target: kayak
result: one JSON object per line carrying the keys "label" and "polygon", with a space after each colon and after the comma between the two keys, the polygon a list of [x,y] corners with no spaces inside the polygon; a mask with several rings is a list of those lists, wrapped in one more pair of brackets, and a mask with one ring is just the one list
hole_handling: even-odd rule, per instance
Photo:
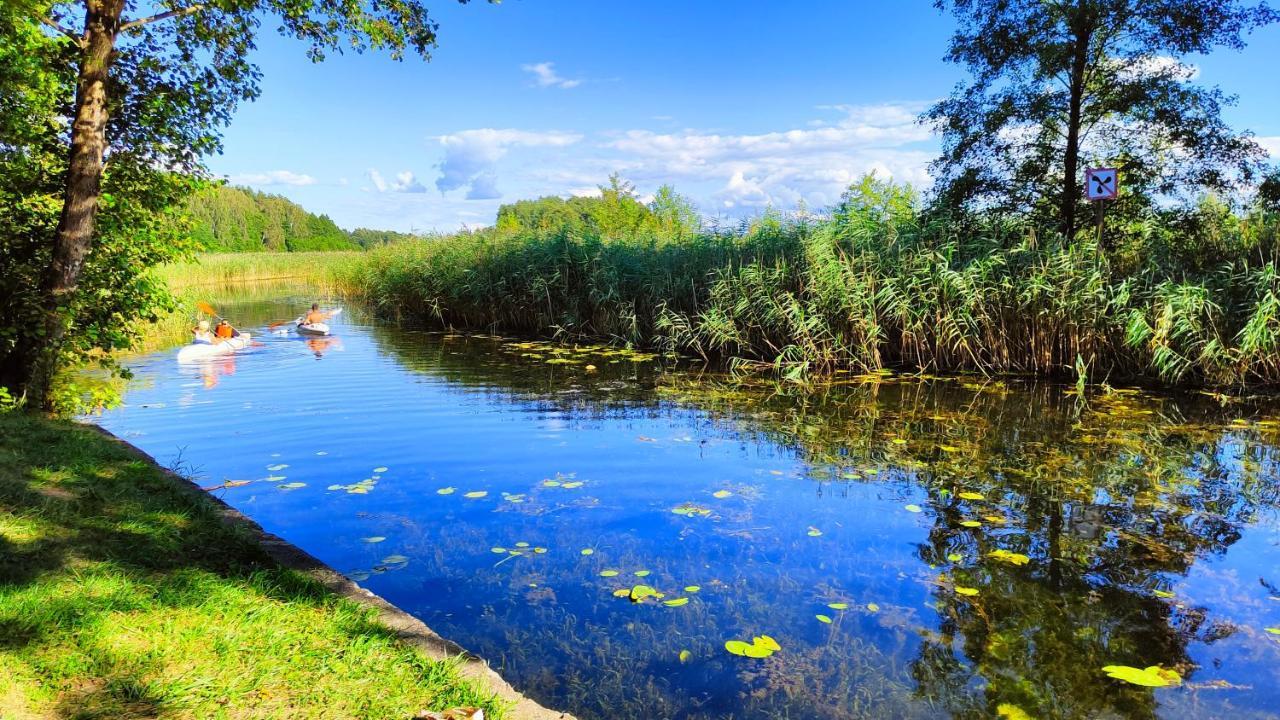
{"label": "kayak", "polygon": [[[330,335],[330,327],[328,324],[319,322],[315,323],[304,323],[302,317],[298,317],[295,321],[297,332],[304,335],[325,336]],[[329,318],[335,317],[341,313],[343,309],[339,308],[328,313]]]}
{"label": "kayak", "polygon": [[177,358],[179,362],[189,362],[229,354],[248,347],[251,339],[249,333],[241,333],[239,336],[210,344],[206,343],[195,343],[185,346],[178,351]]}
{"label": "kayak", "polygon": [[326,336],[330,334],[330,329],[328,325],[324,323],[298,323],[296,328],[299,334],[309,335]]}

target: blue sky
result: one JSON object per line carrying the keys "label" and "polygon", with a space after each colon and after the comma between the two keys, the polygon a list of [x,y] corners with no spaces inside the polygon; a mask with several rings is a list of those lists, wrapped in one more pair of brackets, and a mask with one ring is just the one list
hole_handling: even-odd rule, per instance
{"label": "blue sky", "polygon": [[[435,1],[430,7],[440,23],[440,45],[429,64],[413,58],[398,64],[379,54],[335,56],[313,66],[298,43],[264,32],[255,58],[265,73],[262,98],[241,108],[225,134],[225,153],[210,160],[212,171],[234,182],[287,196],[314,211],[327,213],[343,226],[425,231],[491,224],[498,205],[521,198],[590,193],[616,170],[645,196],[666,182],[693,199],[705,215],[737,217],[772,206],[788,210],[802,201],[813,209],[830,205],[850,181],[871,170],[927,186],[926,166],[939,145],[913,117],[964,77],[960,68],[941,61],[953,23],[927,0],[778,2],[761,0],[609,2],[602,0],[508,0],[500,5]],[[1190,59],[1200,70],[1198,82],[1218,85],[1241,99],[1226,115],[1235,126],[1253,130],[1280,159],[1280,99],[1274,74],[1280,66],[1280,26],[1253,34],[1248,50]]]}

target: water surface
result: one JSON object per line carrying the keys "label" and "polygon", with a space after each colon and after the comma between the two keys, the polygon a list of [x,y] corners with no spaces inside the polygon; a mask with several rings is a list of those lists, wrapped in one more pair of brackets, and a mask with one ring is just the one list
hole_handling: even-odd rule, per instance
{"label": "water surface", "polygon": [[[1066,388],[951,379],[847,376],[820,388],[729,382],[723,376],[663,370],[653,358],[604,348],[558,348],[520,341],[409,332],[372,324],[354,307],[337,320],[333,339],[264,334],[252,350],[201,365],[178,366],[171,351],[136,359],[127,404],[98,421],[167,463],[196,474],[224,500],[482,656],[531,697],[584,718],[1019,718],[1280,718],[1280,481],[1276,480],[1280,425],[1268,405],[1125,391],[1080,398]],[[298,314],[302,299],[219,306],[247,329]],[[1107,677],[1108,664],[1173,669],[1182,685],[1148,689]],[[724,643],[762,635],[774,637],[782,650],[761,659],[731,655]],[[638,602],[614,595],[639,584],[663,595]]]}

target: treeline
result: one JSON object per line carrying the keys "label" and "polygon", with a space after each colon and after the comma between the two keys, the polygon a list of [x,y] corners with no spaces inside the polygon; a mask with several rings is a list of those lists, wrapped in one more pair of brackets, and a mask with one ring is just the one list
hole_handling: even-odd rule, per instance
{"label": "treeline", "polygon": [[288,252],[359,249],[350,234],[339,227],[326,215],[315,215],[282,196],[262,193],[240,187],[218,186],[194,194],[189,203],[193,238],[205,251],[224,252]]}

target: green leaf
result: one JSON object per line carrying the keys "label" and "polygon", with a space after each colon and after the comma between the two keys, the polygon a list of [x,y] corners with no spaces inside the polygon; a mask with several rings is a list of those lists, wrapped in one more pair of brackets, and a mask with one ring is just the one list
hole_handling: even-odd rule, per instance
{"label": "green leaf", "polygon": [[961,521],[960,525],[967,528],[977,528],[982,526],[982,523],[979,521],[971,520]]}
{"label": "green leaf", "polygon": [[730,497],[733,493],[727,490],[719,490],[713,493],[713,497],[720,499],[724,499]]}
{"label": "green leaf", "polygon": [[594,549],[590,548],[585,548],[580,551],[581,556],[589,556],[595,553]]}
{"label": "green leaf", "polygon": [[406,556],[397,554],[393,554],[383,558],[382,562],[390,565],[407,563],[410,559]]}
{"label": "green leaf", "polygon": [[914,513],[919,513],[923,511],[920,505],[914,504],[908,504],[903,507],[908,511]]}
{"label": "green leaf", "polygon": [[489,493],[486,491],[472,491],[464,494],[464,497],[470,499],[477,499],[486,497]]}
{"label": "green leaf", "polygon": [[685,597],[682,597],[664,601],[664,605],[671,607],[678,607],[689,604],[689,598]]}
{"label": "green leaf", "polygon": [[807,535],[811,537],[818,537],[823,534],[821,530],[813,526],[810,526],[807,531]]}
{"label": "green leaf", "polygon": [[880,610],[880,606],[875,603],[868,603],[866,607],[869,612],[874,613],[878,612]]}
{"label": "green leaf", "polygon": [[832,618],[824,614],[816,614],[816,619],[823,623],[827,624],[831,624],[833,622]]}
{"label": "green leaf", "polygon": [[387,539],[383,536],[371,536],[367,537],[361,538],[363,542],[368,543],[381,543]]}
{"label": "green leaf", "polygon": [[683,588],[684,591],[688,593],[697,593],[701,590],[700,586],[695,585],[691,585]]}
{"label": "green leaf", "polygon": [[959,586],[955,586],[954,590],[959,595],[972,597],[979,595],[979,590],[974,588]]}
{"label": "green leaf", "polygon": [[849,607],[847,603],[839,602],[834,603],[830,603],[826,606],[835,610],[845,610]]}
{"label": "green leaf", "polygon": [[638,570],[633,573],[636,577],[641,577],[641,578],[649,576],[651,572],[647,570]]}
{"label": "green leaf", "polygon": [[490,549],[491,552],[495,554],[506,554],[508,551],[505,547],[495,546]]}
{"label": "green leaf", "polygon": [[619,575],[619,571],[615,570],[607,569],[600,572],[599,575],[602,577],[615,577]]}
{"label": "green leaf", "polygon": [[678,658],[680,663],[686,663],[692,658],[692,654],[688,649],[684,649],[679,652]]}
{"label": "green leaf", "polygon": [[984,496],[980,493],[969,491],[958,493],[958,497],[968,500],[983,500]]}
{"label": "green leaf", "polygon": [[456,491],[456,487],[446,487],[436,490],[437,494],[442,495],[448,495],[452,494]]}
{"label": "green leaf", "polygon": [[384,473],[388,471],[388,467],[378,467],[373,469],[373,473],[378,474]]}

